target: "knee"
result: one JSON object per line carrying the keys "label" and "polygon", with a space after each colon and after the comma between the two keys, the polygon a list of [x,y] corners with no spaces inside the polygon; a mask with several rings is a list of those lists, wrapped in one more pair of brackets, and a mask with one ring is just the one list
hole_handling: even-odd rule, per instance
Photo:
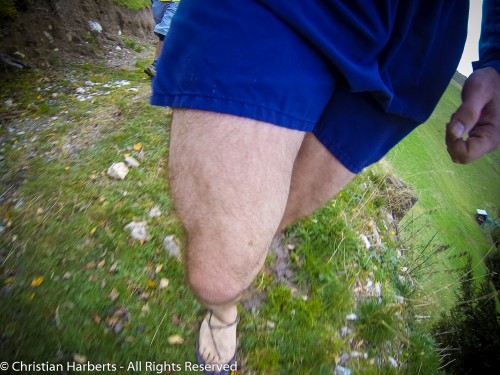
{"label": "knee", "polygon": [[212,262],[200,262],[200,264],[187,264],[187,277],[189,285],[195,295],[202,303],[206,304],[217,305],[235,302],[246,287],[243,282],[222,267],[213,265]]}

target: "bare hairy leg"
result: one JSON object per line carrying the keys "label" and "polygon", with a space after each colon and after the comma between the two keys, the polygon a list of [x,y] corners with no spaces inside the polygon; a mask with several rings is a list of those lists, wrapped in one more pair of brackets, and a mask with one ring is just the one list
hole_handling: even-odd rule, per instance
{"label": "bare hairy leg", "polygon": [[[172,123],[169,164],[170,184],[177,213],[185,229],[187,237],[186,270],[189,284],[200,302],[213,311],[212,324],[218,326],[233,322],[237,316],[236,303],[242,291],[248,287],[263,265],[269,246],[285,212],[294,162],[304,137],[304,133],[244,118],[210,112],[176,108]],[[236,323],[228,328],[211,332],[206,318],[200,328],[200,352],[207,363],[226,363],[233,356],[236,346]]]}
{"label": "bare hairy leg", "polygon": [[297,220],[308,216],[338,193],[354,178],[355,174],[351,172],[338,161],[320,142],[312,133],[306,133],[304,139],[294,164],[291,183],[291,187],[285,212],[279,227],[280,230],[285,229],[288,225]]}

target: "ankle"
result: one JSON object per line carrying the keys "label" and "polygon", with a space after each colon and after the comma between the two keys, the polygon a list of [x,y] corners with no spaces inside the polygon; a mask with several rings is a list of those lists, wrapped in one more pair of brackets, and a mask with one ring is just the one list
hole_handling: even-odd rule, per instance
{"label": "ankle", "polygon": [[219,324],[228,324],[232,323],[236,321],[238,316],[237,307],[235,303],[230,305],[216,306],[206,306],[212,313],[212,322]]}

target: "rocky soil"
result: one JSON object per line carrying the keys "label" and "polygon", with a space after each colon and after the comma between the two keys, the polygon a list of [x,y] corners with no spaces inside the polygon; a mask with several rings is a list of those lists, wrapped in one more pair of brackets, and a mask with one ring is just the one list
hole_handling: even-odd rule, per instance
{"label": "rocky soil", "polygon": [[[111,0],[40,0],[28,4],[24,10],[20,9],[14,19],[2,20],[0,28],[0,54],[3,64],[0,64],[0,72],[10,71],[13,67],[9,62],[16,64],[45,69],[64,62],[85,57],[103,57],[119,50],[115,47],[122,47],[124,36],[137,39],[154,41],[152,16],[149,8],[137,11],[133,11],[117,4]],[[111,64],[118,65],[122,64],[121,58],[126,60],[128,56],[125,52],[122,56],[118,55]]]}

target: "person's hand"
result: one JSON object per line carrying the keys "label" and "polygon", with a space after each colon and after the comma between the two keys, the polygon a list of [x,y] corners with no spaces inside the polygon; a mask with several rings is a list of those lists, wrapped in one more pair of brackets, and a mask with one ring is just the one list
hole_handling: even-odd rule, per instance
{"label": "person's hand", "polygon": [[474,71],[465,82],[462,91],[462,104],[452,116],[446,128],[446,145],[452,160],[456,163],[466,164],[475,160],[487,153],[493,151],[500,146],[500,74],[491,66]]}

